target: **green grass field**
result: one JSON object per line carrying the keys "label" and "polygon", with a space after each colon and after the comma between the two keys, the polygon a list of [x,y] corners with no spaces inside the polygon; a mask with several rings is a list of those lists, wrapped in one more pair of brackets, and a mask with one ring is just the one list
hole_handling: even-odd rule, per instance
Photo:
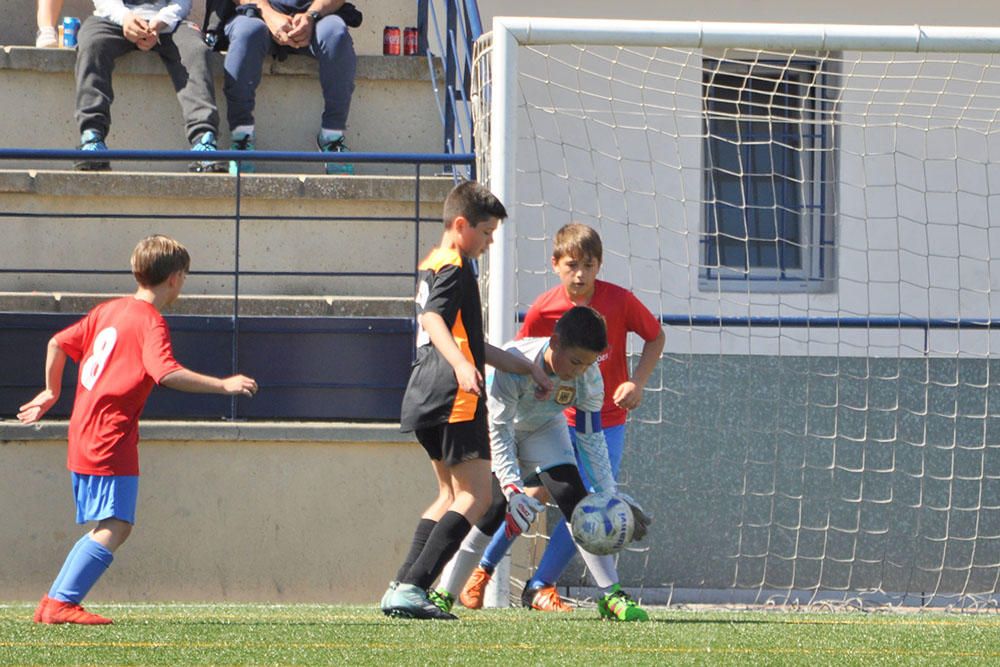
{"label": "green grass field", "polygon": [[177,664],[429,665],[448,664],[493,665],[651,665],[675,663],[762,665],[766,664],[990,664],[1000,660],[1000,614],[952,614],[936,612],[875,614],[856,612],[835,613],[653,611],[650,622],[642,624],[615,624],[598,620],[596,609],[581,609],[571,614],[544,614],[518,609],[471,612],[458,608],[459,622],[406,621],[385,618],[374,606],[270,605],[93,605],[93,611],[115,618],[115,625],[99,627],[33,625],[33,604],[0,604],[0,664],[62,665]]}

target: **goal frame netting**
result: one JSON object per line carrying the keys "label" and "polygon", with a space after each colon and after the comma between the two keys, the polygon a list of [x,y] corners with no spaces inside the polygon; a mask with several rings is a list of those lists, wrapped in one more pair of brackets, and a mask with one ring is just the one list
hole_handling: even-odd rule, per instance
{"label": "goal frame netting", "polygon": [[[518,160],[519,48],[570,45],[701,50],[705,53],[733,49],[757,50],[782,53],[886,52],[910,54],[1000,54],[1000,28],[986,27],[750,23],[506,17],[495,17],[491,31],[476,46],[473,100],[479,178],[510,208],[517,200]],[[518,223],[516,219],[500,226],[487,260],[486,299],[488,338],[497,346],[514,337],[518,305],[514,251]],[[490,600],[494,606],[505,606],[509,595],[507,570],[500,568]],[[982,324],[986,328],[996,328],[992,319]],[[905,326],[900,315],[900,329]],[[699,326],[692,320],[688,326]]]}

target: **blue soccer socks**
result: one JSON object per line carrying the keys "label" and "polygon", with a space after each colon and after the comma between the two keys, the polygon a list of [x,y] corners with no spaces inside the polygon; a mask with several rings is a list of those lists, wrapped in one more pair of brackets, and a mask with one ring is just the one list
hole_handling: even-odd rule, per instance
{"label": "blue soccer socks", "polygon": [[80,539],[69,553],[60,571],[49,592],[49,597],[60,601],[78,604],[86,597],[90,590],[111,564],[114,557],[111,551],[95,541],[87,534]]}

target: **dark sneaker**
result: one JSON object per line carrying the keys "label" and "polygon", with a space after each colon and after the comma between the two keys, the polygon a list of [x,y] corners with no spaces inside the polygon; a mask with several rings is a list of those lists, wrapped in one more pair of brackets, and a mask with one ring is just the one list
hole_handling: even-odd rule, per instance
{"label": "dark sneaker", "polygon": [[[250,133],[234,132],[231,138],[230,150],[247,151],[251,151],[255,150],[255,139],[254,134]],[[238,172],[243,174],[255,172],[255,167],[253,163],[248,161],[240,161],[239,170],[235,161],[229,161],[229,173],[235,176]]]}
{"label": "dark sneaker", "polygon": [[609,593],[601,598],[598,603],[598,608],[602,618],[614,621],[648,621],[648,615],[630,596],[621,589],[619,585],[615,584]]}
{"label": "dark sneaker", "polygon": [[[85,130],[81,136],[80,150],[88,152],[107,151],[108,148],[104,141],[104,137],[100,133],[95,130]],[[107,171],[111,169],[110,163],[106,161],[77,160],[74,164],[74,169],[82,171]]]}
{"label": "dark sneaker", "polygon": [[[206,131],[198,138],[192,146],[192,152],[201,153],[207,153],[204,155],[199,155],[198,158],[210,158],[210,153],[218,150],[217,145],[217,139],[215,133],[211,131]],[[228,170],[228,163],[209,159],[200,159],[189,164],[189,171],[199,173],[226,173]]]}
{"label": "dark sneaker", "polygon": [[414,585],[399,583],[389,601],[388,615],[400,618],[444,620],[457,620],[456,616],[448,612],[443,611],[429,599],[426,591]]}
{"label": "dark sneaker", "polygon": [[[317,137],[317,144],[321,152],[328,153],[344,153],[349,151],[343,136],[333,141],[325,141],[321,135]],[[353,164],[342,162],[329,162],[325,164],[325,170],[327,175],[353,175],[355,172]]]}
{"label": "dark sneaker", "polygon": [[390,607],[390,601],[398,583],[397,581],[392,581],[383,595],[381,599],[380,606],[381,611],[386,615],[390,615],[389,611]]}

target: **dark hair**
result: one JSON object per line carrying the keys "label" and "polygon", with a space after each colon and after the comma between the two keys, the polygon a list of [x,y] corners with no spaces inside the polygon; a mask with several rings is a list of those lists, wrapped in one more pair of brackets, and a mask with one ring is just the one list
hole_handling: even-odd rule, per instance
{"label": "dark hair", "polygon": [[578,223],[569,223],[560,228],[555,235],[553,249],[553,259],[558,261],[564,256],[569,256],[577,260],[581,260],[589,257],[602,264],[603,247],[601,239],[596,230],[584,224]]}
{"label": "dark hair", "polygon": [[136,280],[142,287],[154,287],[166,281],[170,275],[178,271],[189,272],[190,264],[190,255],[184,246],[172,238],[162,235],[153,235],[141,240],[134,249],[131,258],[131,269]]}
{"label": "dark hair", "polygon": [[443,220],[446,229],[450,229],[455,219],[460,216],[465,218],[473,227],[493,217],[501,220],[507,218],[507,211],[497,197],[484,186],[474,181],[466,181],[454,187],[445,200],[443,211]]}
{"label": "dark hair", "polygon": [[607,334],[605,321],[602,315],[589,306],[575,306],[564,313],[555,324],[554,332],[559,338],[559,343],[562,348],[574,347],[600,353],[607,349]]}

